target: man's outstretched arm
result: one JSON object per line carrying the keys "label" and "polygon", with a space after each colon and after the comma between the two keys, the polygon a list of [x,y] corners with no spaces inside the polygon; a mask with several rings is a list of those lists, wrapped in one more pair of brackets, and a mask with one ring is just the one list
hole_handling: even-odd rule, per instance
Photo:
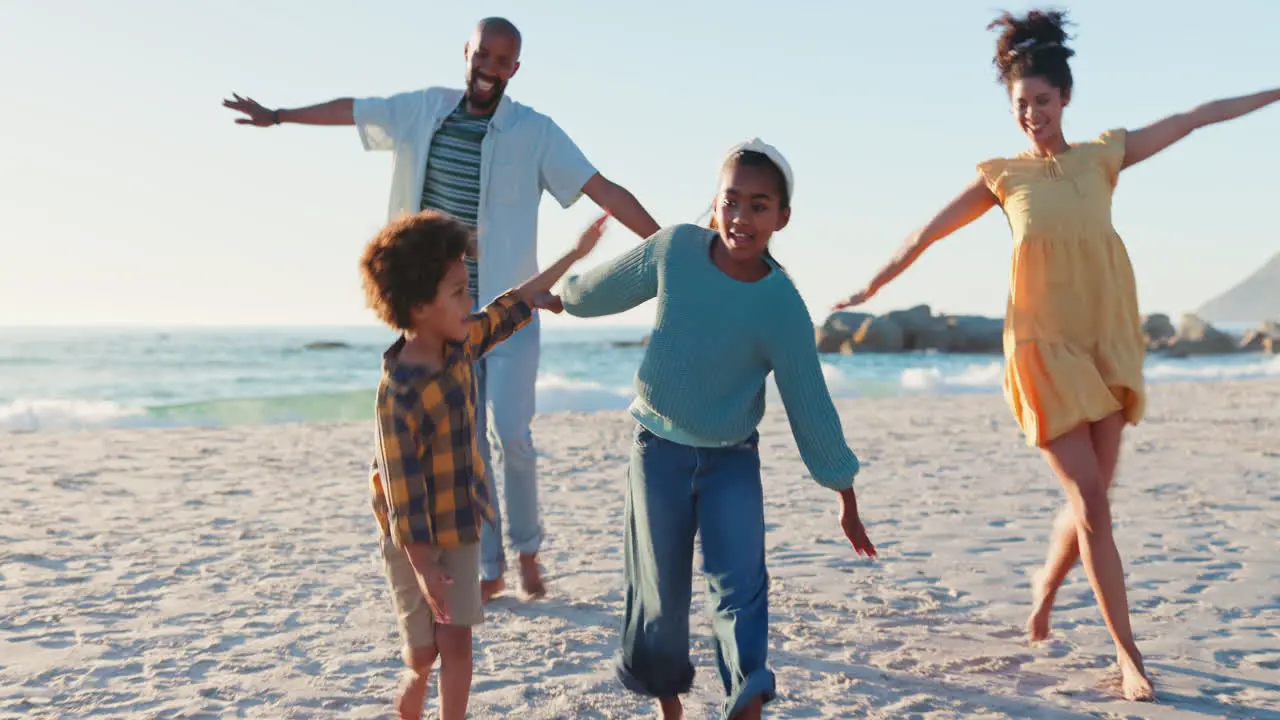
{"label": "man's outstretched arm", "polygon": [[334,126],[349,126],[354,124],[353,98],[340,98],[323,103],[294,109],[268,109],[251,98],[233,94],[233,99],[224,100],[223,105],[246,116],[235,119],[237,124],[265,127],[283,123]]}
{"label": "man's outstretched arm", "polygon": [[596,173],[583,186],[583,192],[603,210],[609,213],[619,222],[641,238],[648,238],[659,230],[659,226],[649,213],[633,195],[625,188]]}

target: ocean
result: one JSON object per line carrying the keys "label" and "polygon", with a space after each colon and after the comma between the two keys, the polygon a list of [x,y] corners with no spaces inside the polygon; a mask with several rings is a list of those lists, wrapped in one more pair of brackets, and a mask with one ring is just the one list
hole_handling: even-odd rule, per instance
{"label": "ocean", "polygon": [[[307,328],[133,329],[0,328],[0,430],[32,432],[114,427],[215,426],[307,421],[354,421],[372,418],[372,393],[378,380],[380,353],[395,338],[382,328]],[[647,330],[634,327],[544,328],[537,399],[539,413],[625,409],[632,396],[631,382],[644,348],[633,345]],[[957,393],[1000,393],[1002,362],[998,356],[915,353],[852,356],[822,355],[823,372],[833,397],[912,397]],[[1178,360],[1149,358],[1145,374],[1151,383],[1280,376],[1280,357],[1250,354]],[[317,342],[340,345],[323,349],[308,347]],[[769,387],[770,397],[776,402],[776,388]]]}

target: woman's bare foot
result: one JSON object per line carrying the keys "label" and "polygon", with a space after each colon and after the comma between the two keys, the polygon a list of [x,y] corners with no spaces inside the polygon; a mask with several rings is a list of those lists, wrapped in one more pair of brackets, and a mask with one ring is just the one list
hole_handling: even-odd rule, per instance
{"label": "woman's bare foot", "polygon": [[1146,674],[1140,658],[1136,660],[1125,659],[1122,655],[1118,662],[1121,671],[1122,689],[1123,696],[1126,700],[1138,702],[1150,702],[1154,700],[1154,693],[1153,684]]}
{"label": "woman's bare foot", "polygon": [[662,720],[683,720],[683,707],[679,697],[672,697],[670,698],[660,698],[659,701]]}
{"label": "woman's bare foot", "polygon": [[539,599],[545,596],[546,591],[538,564],[536,552],[531,554],[520,554],[519,560],[522,588],[527,597],[531,599]]}
{"label": "woman's bare foot", "polygon": [[401,686],[396,706],[399,720],[421,720],[426,697],[428,678],[411,670],[405,673]]}
{"label": "woman's bare foot", "polygon": [[1032,642],[1045,640],[1049,636],[1050,624],[1050,617],[1056,593],[1051,593],[1047,583],[1047,577],[1044,569],[1035,573],[1031,581],[1031,588],[1033,596],[1033,608],[1026,625],[1029,638]]}
{"label": "woman's bare foot", "polygon": [[502,594],[505,590],[505,581],[503,575],[494,579],[481,581],[481,591],[482,603],[487,604],[492,598]]}

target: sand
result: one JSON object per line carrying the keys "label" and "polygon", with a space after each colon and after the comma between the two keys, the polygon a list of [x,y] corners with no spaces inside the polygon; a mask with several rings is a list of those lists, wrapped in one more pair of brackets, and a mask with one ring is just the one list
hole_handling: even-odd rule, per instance
{"label": "sand", "polygon": [[[1041,562],[1060,491],[1036,453],[1023,445],[998,395],[841,401],[846,433],[865,463],[859,497],[880,559],[857,559],[839,533],[834,496],[807,480],[782,414],[772,410],[761,427],[772,585],[771,659],[780,692],[771,717],[978,718],[1280,718],[1280,383],[1163,385],[1153,389],[1147,423],[1128,433],[1115,500],[1116,534],[1127,567],[1134,625],[1162,700],[1153,706],[1125,703],[1114,694],[1113,651],[1082,570],[1061,591],[1051,639],[1029,646],[1021,631],[1029,606],[1028,579]],[[398,671],[398,646],[387,590],[376,565],[366,483],[371,434],[364,425],[300,425],[219,429],[118,430],[0,436],[0,717],[309,718],[387,717]],[[652,706],[622,691],[609,670],[620,609],[622,486],[632,423],[621,413],[543,415],[534,427],[541,452],[550,597],[536,604],[502,597],[477,635],[473,717],[622,718],[651,716]],[[690,718],[712,717],[721,697],[700,593],[695,628],[696,686],[687,703]]]}

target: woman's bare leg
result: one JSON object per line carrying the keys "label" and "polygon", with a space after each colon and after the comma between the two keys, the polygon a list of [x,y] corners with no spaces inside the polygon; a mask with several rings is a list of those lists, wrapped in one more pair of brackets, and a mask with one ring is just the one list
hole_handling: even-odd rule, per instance
{"label": "woman's bare leg", "polygon": [[1044,449],[1045,457],[1062,482],[1076,519],[1079,552],[1107,626],[1115,644],[1122,676],[1124,697],[1130,700],[1153,700],[1152,686],[1145,673],[1141,655],[1136,646],[1130,624],[1123,568],[1113,537],[1109,501],[1102,470],[1089,426],[1082,426],[1048,444]]}
{"label": "woman's bare leg", "polygon": [[[1049,549],[1044,568],[1034,575],[1031,584],[1033,599],[1032,611],[1027,623],[1028,636],[1033,641],[1044,640],[1049,635],[1050,618],[1057,591],[1079,559],[1079,547],[1074,513],[1070,505],[1066,503],[1055,518]],[[1089,431],[1105,488],[1109,491],[1113,484],[1118,463],[1124,420],[1119,412],[1090,425]]]}

